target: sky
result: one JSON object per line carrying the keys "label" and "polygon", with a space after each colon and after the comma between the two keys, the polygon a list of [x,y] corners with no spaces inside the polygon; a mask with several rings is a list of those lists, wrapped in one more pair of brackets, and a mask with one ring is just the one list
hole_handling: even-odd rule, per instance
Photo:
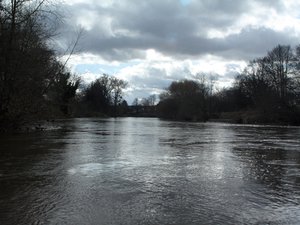
{"label": "sky", "polygon": [[87,83],[93,81],[104,73],[115,76],[128,82],[124,97],[130,105],[135,98],[147,97],[152,94],[159,94],[169,86],[171,82],[183,79],[194,79],[200,74],[205,74],[216,77],[215,87],[219,89],[230,86],[236,75],[242,71],[250,60],[263,56],[278,44],[295,46],[300,43],[300,1],[294,0],[100,0],[69,0],[59,5],[64,12],[65,17],[60,29],[60,34],[57,39],[57,46],[65,50],[75,39],[77,31],[81,29],[83,31],[75,52],[68,62],[69,68]]}

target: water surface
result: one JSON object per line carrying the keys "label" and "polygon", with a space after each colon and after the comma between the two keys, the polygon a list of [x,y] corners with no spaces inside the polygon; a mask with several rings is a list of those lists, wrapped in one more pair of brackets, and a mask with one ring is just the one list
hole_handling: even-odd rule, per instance
{"label": "water surface", "polygon": [[59,129],[27,134],[5,135],[0,136],[0,224],[101,224],[105,225],[124,224],[276,224],[300,224],[300,128],[290,127],[235,125],[216,123],[190,123],[162,121],[158,119],[132,118],[118,119],[73,119],[56,122]]}

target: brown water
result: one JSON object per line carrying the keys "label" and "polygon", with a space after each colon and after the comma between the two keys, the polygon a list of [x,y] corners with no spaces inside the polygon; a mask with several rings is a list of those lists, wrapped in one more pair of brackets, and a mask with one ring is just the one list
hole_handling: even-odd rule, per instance
{"label": "brown water", "polygon": [[163,121],[156,119],[134,118],[121,118],[119,119],[75,119],[57,122],[58,129],[28,134],[6,135],[0,137],[0,224],[101,224],[105,225],[114,224],[256,224],[300,224],[300,128],[290,127],[233,125],[216,123],[188,123]]}

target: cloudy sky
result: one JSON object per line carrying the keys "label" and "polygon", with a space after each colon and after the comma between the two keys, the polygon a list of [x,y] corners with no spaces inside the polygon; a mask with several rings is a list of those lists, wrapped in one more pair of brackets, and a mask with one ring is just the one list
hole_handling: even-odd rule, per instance
{"label": "cloudy sky", "polygon": [[296,0],[89,0],[70,0],[60,5],[67,15],[61,31],[58,42],[61,47],[75,39],[75,30],[80,27],[84,30],[76,53],[70,58],[69,65],[72,71],[79,75],[88,83],[104,73],[110,74],[127,81],[129,85],[125,94],[125,98],[130,105],[135,97],[141,98],[154,94],[158,94],[173,81],[188,78],[194,78],[198,73],[216,74],[218,78],[216,85],[220,87],[230,85],[235,75],[243,69],[249,60],[262,56],[278,44],[287,44],[294,46],[300,43],[300,2]]}

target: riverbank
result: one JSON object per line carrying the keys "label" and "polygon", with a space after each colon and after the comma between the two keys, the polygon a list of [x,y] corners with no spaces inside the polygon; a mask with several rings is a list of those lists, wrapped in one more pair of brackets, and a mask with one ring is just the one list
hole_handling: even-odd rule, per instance
{"label": "riverbank", "polygon": [[290,111],[291,112],[281,112],[271,113],[252,110],[247,111],[227,112],[223,112],[214,118],[211,118],[207,121],[212,122],[224,122],[229,123],[248,124],[252,124],[273,125],[280,125],[299,126],[300,122],[299,113]]}
{"label": "riverbank", "polygon": [[36,121],[28,123],[26,123],[16,127],[15,126],[11,126],[1,127],[0,129],[0,133],[25,133],[38,132],[58,129],[60,128],[57,124],[57,120],[43,120],[39,121]]}
{"label": "riverbank", "polygon": [[[277,113],[269,113],[252,110],[244,111],[228,112],[224,112],[217,114],[210,118],[204,121],[194,120],[178,120],[171,118],[163,118],[158,115],[157,111],[153,111],[149,112],[140,110],[137,114],[134,110],[132,113],[128,113],[117,117],[121,118],[128,117],[155,118],[159,118],[164,120],[175,121],[202,122],[219,122],[233,124],[250,124],[271,125],[275,125],[300,126],[300,118],[297,113],[293,112]],[[112,116],[108,116],[101,113],[102,114],[92,114],[79,117],[70,117],[46,119],[42,120],[27,121],[16,125],[12,123],[2,124],[0,128],[0,133],[17,133],[43,131],[56,129],[60,129],[56,122],[63,119],[82,118],[113,118]]]}

